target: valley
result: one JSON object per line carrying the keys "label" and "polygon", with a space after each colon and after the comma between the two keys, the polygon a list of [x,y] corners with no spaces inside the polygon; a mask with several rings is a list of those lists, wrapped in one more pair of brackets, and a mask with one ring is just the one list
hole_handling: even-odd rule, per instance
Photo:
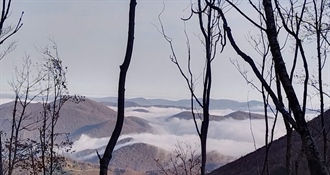
{"label": "valley", "polygon": [[[176,157],[175,152],[178,147],[189,146],[184,148],[184,151],[193,151],[195,156],[199,156],[199,141],[189,107],[189,100],[172,101],[166,100],[151,100],[140,98],[127,100],[126,115],[123,130],[115,149],[114,155],[109,168],[115,174],[125,174],[124,172],[147,174],[156,174],[160,170],[155,160],[157,160],[162,163],[164,167],[171,168],[171,158]],[[208,149],[207,171],[209,172],[253,151],[262,146],[264,142],[264,117],[261,112],[261,102],[253,101],[248,103],[229,100],[213,100],[211,114],[211,119],[208,136],[207,151]],[[70,166],[67,171],[75,174],[79,174],[77,169],[79,163],[85,172],[97,169],[98,165],[98,159],[96,151],[100,153],[104,152],[105,147],[113,130],[116,119],[116,103],[110,99],[86,99],[78,103],[67,101],[61,110],[60,117],[56,126],[56,132],[69,133],[68,137],[72,142],[72,147],[69,153],[65,153]],[[12,108],[12,102],[0,104],[0,110],[1,114],[0,123],[4,132],[10,131],[10,119]],[[281,119],[277,119],[274,138],[279,138],[285,134],[285,129]],[[32,116],[37,116],[42,107],[40,103],[33,103],[28,108],[27,113]],[[36,131],[24,131],[21,137],[26,137],[33,138],[37,136]],[[273,116],[269,116],[268,119],[271,124],[275,121]]]}

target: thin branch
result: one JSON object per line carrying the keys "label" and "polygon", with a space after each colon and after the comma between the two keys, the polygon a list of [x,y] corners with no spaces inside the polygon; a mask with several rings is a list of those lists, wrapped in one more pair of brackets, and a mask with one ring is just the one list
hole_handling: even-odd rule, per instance
{"label": "thin branch", "polygon": [[18,22],[14,30],[8,35],[0,41],[0,45],[4,43],[3,42],[13,35],[18,32],[21,27],[23,26],[22,19],[24,12],[22,12]]}
{"label": "thin branch", "polygon": [[266,90],[270,95],[277,109],[282,113],[283,117],[287,118],[287,119],[293,127],[294,128],[298,131],[298,129],[297,125],[295,121],[292,117],[290,113],[285,109],[284,105],[279,102],[274,92],[273,91],[264,79],[257,68],[252,58],[244,53],[237,45],[232,35],[231,30],[227,23],[227,21],[221,9],[215,6],[210,5],[212,6],[211,7],[218,11],[223,21],[223,26],[224,30],[226,30],[228,38],[232,46],[238,55],[240,55],[251,67],[253,71],[261,83],[265,88]]}
{"label": "thin branch", "polygon": [[[244,17],[254,25],[258,28],[263,31],[265,31],[267,30],[255,22],[243,12],[234,4],[229,0],[225,0],[231,5],[233,5],[231,6],[235,8],[233,9],[235,9]],[[258,11],[259,13],[259,10]]]}

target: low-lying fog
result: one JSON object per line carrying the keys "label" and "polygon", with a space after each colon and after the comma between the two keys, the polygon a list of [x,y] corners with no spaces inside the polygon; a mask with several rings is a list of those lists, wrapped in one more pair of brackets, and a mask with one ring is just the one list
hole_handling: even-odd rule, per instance
{"label": "low-lying fog", "polygon": [[[200,145],[193,120],[186,120],[175,118],[168,119],[169,117],[187,110],[175,108],[143,107],[131,107],[126,109],[125,115],[139,117],[148,121],[153,128],[154,132],[152,133],[147,133],[123,135],[118,139],[133,138],[131,141],[117,145],[115,149],[117,149],[123,146],[135,143],[146,143],[171,151],[175,150],[175,145],[179,142],[187,142]],[[217,151],[222,154],[232,156],[237,158],[250,152],[264,145],[265,138],[265,123],[264,119],[256,120],[237,120],[229,118],[221,121],[211,121],[209,126],[207,148],[208,151]],[[83,134],[79,140],[75,141],[72,148],[78,152],[87,149],[97,149],[105,147],[110,137],[104,138],[92,138]],[[282,119],[278,118],[274,133],[274,139],[277,139],[285,134],[285,127]],[[229,110],[214,110],[209,112],[214,115],[225,115],[235,111]],[[86,159],[96,155],[94,151],[91,155],[87,155],[84,157],[80,157],[80,159]],[[269,119],[269,124],[271,127],[275,119]],[[104,152],[104,149],[100,149],[100,153]],[[115,110],[117,108],[109,107]]]}

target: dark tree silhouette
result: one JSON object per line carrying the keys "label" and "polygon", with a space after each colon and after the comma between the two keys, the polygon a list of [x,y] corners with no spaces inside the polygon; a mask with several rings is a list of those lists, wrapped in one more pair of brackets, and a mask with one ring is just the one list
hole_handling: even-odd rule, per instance
{"label": "dark tree silhouette", "polygon": [[176,146],[175,144],[174,155],[170,155],[170,162],[165,163],[158,159],[155,159],[156,164],[159,169],[159,173],[161,174],[168,175],[180,174],[181,175],[200,175],[200,163],[201,165],[200,155],[195,155],[199,148],[196,145],[192,147],[192,144],[188,142],[177,142]]}
{"label": "dark tree silhouette", "polygon": [[[11,127],[9,131],[4,132],[7,137],[3,151],[5,159],[4,161],[5,167],[3,172],[9,175],[16,174],[20,171],[24,171],[30,174],[53,174],[62,173],[65,160],[64,156],[59,152],[55,150],[63,149],[68,152],[72,143],[67,137],[67,133],[60,133],[54,129],[60,116],[61,107],[69,100],[74,100],[77,104],[83,98],[68,95],[67,83],[66,79],[67,67],[63,66],[62,62],[59,56],[56,43],[52,41],[52,46],[41,50],[41,55],[43,59],[39,64],[33,64],[32,60],[27,56],[23,61],[23,67],[15,69],[15,76],[10,84],[12,86],[15,96],[11,117]],[[34,101],[39,98],[42,99],[42,105],[44,107],[35,113],[29,112]],[[27,138],[22,135],[28,133],[37,134],[37,137]],[[59,136],[64,136],[64,140],[58,141]],[[37,70],[34,75],[35,68]]]}
{"label": "dark tree silhouette", "polygon": [[[191,111],[193,118],[196,130],[200,140],[201,147],[201,165],[200,174],[203,175],[206,173],[205,171],[207,147],[207,139],[209,124],[209,111],[211,94],[212,82],[212,62],[215,58],[217,54],[217,47],[219,43],[221,45],[220,52],[222,52],[224,48],[226,42],[219,21],[219,16],[216,15],[215,11],[210,8],[204,1],[198,0],[195,9],[192,4],[191,11],[191,15],[187,19],[183,19],[183,21],[188,21],[197,15],[199,27],[201,34],[200,40],[205,51],[205,56],[201,58],[204,60],[203,75],[202,94],[202,98],[198,98],[195,91],[195,79],[191,66],[191,59],[192,59],[190,43],[188,35],[185,28],[184,34],[186,36],[188,73],[185,72],[179,62],[172,43],[172,39],[165,32],[165,30],[160,18],[161,14],[159,16],[159,20],[161,25],[160,32],[168,43],[171,49],[171,54],[170,58],[172,62],[176,65],[180,73],[186,82],[188,86],[190,92],[191,106]],[[215,6],[221,6],[222,1],[211,0],[210,3]],[[200,116],[197,114],[195,105],[197,104],[197,108],[201,108],[203,112]],[[202,120],[199,127],[197,123],[197,120]]]}
{"label": "dark tree silhouette", "polygon": [[[39,133],[40,150],[41,154],[40,159],[42,160],[37,159],[42,166],[40,168],[44,175],[48,174],[51,175],[62,170],[62,165],[65,161],[64,157],[59,155],[55,150],[58,148],[70,147],[71,143],[67,137],[67,133],[59,133],[55,132],[55,127],[60,116],[60,112],[63,106],[67,101],[77,97],[78,96],[70,96],[68,90],[68,83],[66,77],[67,67],[63,65],[59,55],[58,47],[55,41],[51,39],[52,46],[40,50],[41,53],[46,62],[43,66],[43,70],[46,74],[44,78],[46,80],[49,82],[46,86],[43,94],[44,96],[42,99],[43,110],[41,113],[41,125],[38,129]],[[60,143],[56,143],[56,138],[62,134],[66,140]],[[81,100],[79,99],[77,103]]]}
{"label": "dark tree silhouette", "polygon": [[[22,22],[22,18],[24,13],[23,11],[15,27],[9,26],[5,26],[7,20],[9,16],[9,12],[11,8],[11,0],[7,1],[6,0],[2,0],[2,7],[0,21],[0,45],[1,45],[9,38],[17,32],[18,32],[21,27],[22,27],[23,23]],[[5,50],[0,53],[0,61],[10,52],[15,48],[15,42],[13,42],[9,44],[9,45]],[[3,132],[0,129],[0,152],[1,150],[0,159],[0,175],[4,174],[3,173],[3,163],[2,158],[3,160],[2,153],[2,137],[1,137]]]}
{"label": "dark tree silhouette", "polygon": [[118,92],[118,98],[117,119],[115,127],[111,137],[107,145],[104,153],[102,157],[98,154],[98,156],[100,160],[100,175],[106,175],[108,170],[108,166],[110,161],[111,160],[113,151],[121,132],[123,125],[124,119],[125,97],[125,86],[126,76],[130,63],[132,55],[133,50],[134,36],[135,14],[135,8],[137,3],[136,0],[130,0],[129,15],[128,37],[127,44],[126,52],[123,64],[120,67],[119,83]]}
{"label": "dark tree silhouette", "polygon": [[39,85],[42,81],[44,77],[41,73],[32,78],[31,72],[33,66],[30,58],[26,57],[23,61],[23,67],[20,69],[16,68],[15,76],[10,84],[12,87],[15,94],[15,98],[12,112],[11,125],[11,129],[9,133],[8,132],[9,138],[5,143],[7,150],[8,157],[6,161],[8,165],[6,171],[8,175],[12,175],[15,169],[20,162],[24,160],[26,152],[22,147],[25,143],[25,141],[21,139],[21,132],[25,130],[30,130],[31,128],[37,121],[31,120],[31,115],[26,112],[28,107],[33,101],[36,98],[43,92],[43,90],[39,91]]}
{"label": "dark tree silhouette", "polygon": [[[10,15],[11,5],[12,0],[6,1],[8,0],[2,0],[2,8],[0,20],[0,45],[1,45],[8,39],[12,36],[19,31],[23,24],[22,21],[22,19],[24,12],[22,12],[20,17],[16,25],[14,26],[8,25],[10,26],[5,26],[7,20]],[[7,55],[10,52],[15,48],[15,42],[13,42],[9,44],[9,45],[5,50],[0,53],[0,60],[2,60],[6,54]]]}
{"label": "dark tree silhouette", "polygon": [[[263,30],[266,34],[275,68],[275,72],[283,89],[287,97],[289,105],[289,109],[285,107],[279,96],[276,95],[270,86],[264,79],[257,68],[253,59],[241,50],[235,41],[223,11],[219,8],[209,3],[212,7],[218,11],[223,21],[223,26],[227,33],[228,38],[233,48],[239,56],[241,56],[250,66],[258,79],[270,95],[277,109],[290,124],[300,135],[304,151],[308,162],[310,173],[312,175],[325,175],[329,174],[325,163],[312,137],[306,122],[305,116],[307,92],[308,67],[300,39],[297,33],[299,30],[295,31],[291,30],[287,27],[286,22],[282,19],[283,25],[287,32],[295,39],[297,48],[300,52],[303,64],[303,69],[306,75],[304,82],[304,89],[302,106],[298,99],[296,92],[293,86],[284,61],[278,39],[278,31],[275,19],[275,13],[272,2],[271,0],[262,0],[263,9],[263,13],[260,11],[257,12],[262,15],[265,23],[265,28],[257,24],[245,16],[247,18],[257,27]],[[302,9],[306,5],[306,1],[304,1]],[[296,22],[299,29],[299,20]],[[302,19],[298,16],[294,19]],[[280,3],[275,0],[275,4]]]}
{"label": "dark tree silhouette", "polygon": [[329,16],[330,7],[329,1],[323,0],[312,0],[311,3],[312,5],[308,8],[306,8],[307,16],[309,17],[305,21],[303,25],[306,31],[306,37],[312,37],[315,42],[316,46],[317,70],[317,75],[311,77],[309,84],[316,89],[316,92],[320,102],[319,111],[321,119],[321,123],[323,142],[323,158],[327,163],[327,156],[328,143],[327,136],[328,132],[325,127],[324,108],[324,99],[325,95],[328,95],[324,92],[323,85],[324,87],[323,81],[324,67],[327,59],[327,55],[329,51],[330,44],[328,36],[329,31],[329,20],[328,22]]}

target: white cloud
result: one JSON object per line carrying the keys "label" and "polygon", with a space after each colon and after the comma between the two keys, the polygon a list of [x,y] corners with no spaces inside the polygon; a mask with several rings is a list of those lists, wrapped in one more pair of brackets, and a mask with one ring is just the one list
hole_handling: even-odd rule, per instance
{"label": "white cloud", "polygon": [[[164,120],[168,117],[185,110],[174,108],[144,107],[126,108],[126,114],[143,118],[149,121],[151,126],[155,129],[155,133],[130,134],[121,136],[119,139],[132,138],[132,140],[123,144],[117,145],[115,149],[117,149],[123,146],[136,143],[145,143],[162,148],[168,151],[172,151],[175,149],[175,145],[180,141],[199,144],[199,139],[197,135],[193,120],[182,120],[177,118],[173,118],[169,120]],[[254,145],[255,143],[258,148],[264,145],[265,128],[264,120],[241,120],[227,119],[220,121],[211,121],[209,126],[207,148],[208,151],[217,151],[222,154],[232,156],[237,158],[255,150]],[[97,139],[82,135],[80,139],[74,143],[73,148],[79,151],[86,149],[96,149],[106,145],[109,138],[105,138]],[[285,128],[282,120],[279,120],[275,129],[275,139],[285,134]],[[224,115],[230,113],[230,110],[218,110],[212,112],[215,114]],[[149,113],[134,111],[136,109],[144,109],[149,111]],[[274,120],[269,120],[269,125],[271,126]],[[252,129],[254,138],[252,136],[251,129]]]}
{"label": "white cloud", "polygon": [[108,143],[109,139],[109,137],[99,138],[92,138],[86,135],[82,134],[80,138],[78,140],[74,142],[72,146],[72,150],[75,150],[77,152],[82,151],[88,149],[96,149],[104,146]]}
{"label": "white cloud", "polygon": [[13,99],[4,98],[0,98],[0,105],[3,104],[13,101]]}
{"label": "white cloud", "polygon": [[230,109],[226,109],[224,110],[210,110],[210,114],[213,115],[223,116],[229,114],[236,111]]}
{"label": "white cloud", "polygon": [[[129,107],[125,108],[125,115],[128,116],[133,116],[140,117],[140,118],[153,120],[155,118],[170,116],[188,110],[176,108],[171,107],[167,108],[164,108],[152,106],[150,107]],[[117,111],[117,107],[111,106],[107,106],[110,108],[116,111]],[[141,112],[135,111],[138,109],[142,109],[147,111],[149,112]]]}

